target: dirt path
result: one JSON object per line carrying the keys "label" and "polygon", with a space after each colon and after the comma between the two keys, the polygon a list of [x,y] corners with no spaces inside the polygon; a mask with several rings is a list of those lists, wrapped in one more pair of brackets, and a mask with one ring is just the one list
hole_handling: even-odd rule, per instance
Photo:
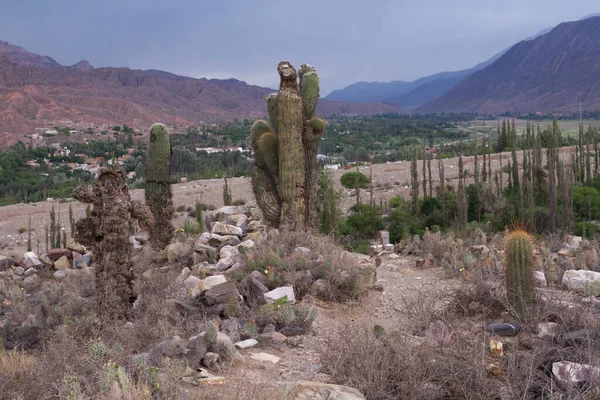
{"label": "dirt path", "polygon": [[[377,323],[389,330],[406,330],[410,321],[410,316],[407,310],[419,305],[436,307],[435,303],[442,303],[446,292],[462,283],[457,279],[442,279],[442,271],[440,267],[417,271],[414,258],[389,254],[382,256],[382,264],[378,269],[378,285],[381,290],[371,290],[361,302],[353,305],[317,302],[319,315],[314,323],[312,333],[301,337],[302,343],[300,347],[284,346],[280,349],[270,348],[259,348],[241,351],[248,362],[230,369],[225,376],[229,381],[229,389],[237,394],[254,395],[257,399],[269,393],[274,398],[288,389],[297,381],[306,380],[327,382],[329,377],[321,372],[320,349],[326,345],[327,341],[340,336],[345,331],[355,328],[371,330]],[[260,352],[274,355],[282,359],[277,363],[251,361],[250,354]],[[363,263],[374,263],[374,258],[357,254],[356,257]]]}

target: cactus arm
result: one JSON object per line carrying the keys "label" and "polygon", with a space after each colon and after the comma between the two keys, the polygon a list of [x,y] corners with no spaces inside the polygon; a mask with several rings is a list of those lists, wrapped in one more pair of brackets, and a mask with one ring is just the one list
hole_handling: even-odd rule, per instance
{"label": "cactus arm", "polygon": [[74,189],[73,193],[73,197],[77,200],[83,203],[94,203],[100,197],[100,193],[97,186],[93,185],[84,185],[78,187]]}
{"label": "cactus arm", "polygon": [[267,225],[278,228],[281,214],[281,201],[278,192],[275,180],[263,169],[255,165],[252,171],[252,187],[258,204],[262,212]]}
{"label": "cactus arm", "polygon": [[133,218],[137,220],[142,230],[148,230],[154,227],[154,219],[153,215],[147,205],[139,201],[135,200],[131,202],[131,213]]}
{"label": "cactus arm", "polygon": [[314,115],[319,96],[319,78],[314,68],[307,64],[302,64],[299,75],[300,77],[300,94],[302,98],[303,106],[303,114],[306,119],[314,118]]}

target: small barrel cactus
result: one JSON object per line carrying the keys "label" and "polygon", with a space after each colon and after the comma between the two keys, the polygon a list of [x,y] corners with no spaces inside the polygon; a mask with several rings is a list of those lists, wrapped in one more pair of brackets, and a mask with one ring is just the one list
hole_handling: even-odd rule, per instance
{"label": "small barrel cactus", "polygon": [[510,304],[519,318],[524,319],[530,314],[533,301],[532,271],[534,262],[533,257],[533,247],[532,238],[528,233],[523,230],[518,229],[509,233],[505,240],[505,260],[506,278],[507,296]]}
{"label": "small barrel cactus", "polygon": [[92,340],[94,341],[89,342],[86,348],[87,352],[87,353],[91,358],[95,360],[99,360],[103,358],[105,356],[106,352],[106,347],[101,341],[97,340]]}

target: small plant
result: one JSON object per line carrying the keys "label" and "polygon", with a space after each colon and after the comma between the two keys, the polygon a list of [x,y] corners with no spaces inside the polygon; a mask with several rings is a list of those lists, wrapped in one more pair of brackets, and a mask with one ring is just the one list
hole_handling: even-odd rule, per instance
{"label": "small plant", "polygon": [[234,206],[241,206],[246,204],[245,200],[241,199],[237,199],[232,202],[233,207]]}
{"label": "small plant", "polygon": [[206,339],[209,346],[215,346],[217,342],[218,330],[216,325],[215,322],[211,321],[208,325],[206,329]]}
{"label": "small plant", "polygon": [[27,228],[25,228],[21,227],[23,228],[19,228],[18,232],[20,233],[18,234],[22,234],[26,232],[27,232]]}
{"label": "small plant", "polygon": [[236,296],[231,296],[227,302],[224,311],[224,313],[227,317],[232,318],[240,317],[241,314],[239,305],[238,300]]}
{"label": "small plant", "polygon": [[78,377],[70,375],[65,375],[62,380],[61,385],[60,395],[61,399],[70,400],[77,400],[82,398],[82,394],[81,390],[80,381]]}
{"label": "small plant", "polygon": [[518,229],[509,233],[505,241],[505,251],[506,283],[508,300],[518,317],[522,319],[527,318],[531,310],[533,299],[532,270],[534,262],[533,259],[533,246],[531,236],[523,230]]}
{"label": "small plant", "polygon": [[112,385],[116,378],[117,368],[116,364],[110,360],[103,366],[100,372],[99,377],[99,386],[100,392],[105,393],[109,391]]}
{"label": "small plant", "polygon": [[99,340],[94,340],[90,342],[89,342],[86,348],[87,353],[92,359],[97,360],[101,360],[106,354],[106,346]]}
{"label": "small plant", "polygon": [[233,205],[232,204],[232,196],[231,191],[228,184],[227,178],[228,177],[224,176],[223,191],[223,202],[225,206]]}
{"label": "small plant", "polygon": [[186,210],[186,209],[185,205],[180,205],[176,207],[176,211],[179,212],[185,212]]}
{"label": "small plant", "polygon": [[380,339],[384,338],[386,334],[385,328],[382,326],[378,324],[374,325],[374,334],[375,338]]}

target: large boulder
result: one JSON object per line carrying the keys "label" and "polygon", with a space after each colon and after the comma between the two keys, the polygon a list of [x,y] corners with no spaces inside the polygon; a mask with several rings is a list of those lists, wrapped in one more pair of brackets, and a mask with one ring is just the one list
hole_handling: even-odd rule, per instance
{"label": "large boulder", "polygon": [[27,268],[43,266],[44,264],[40,261],[38,257],[33,251],[24,253],[23,262]]}
{"label": "large boulder", "polygon": [[71,250],[64,248],[52,248],[54,249],[49,249],[46,254],[50,260],[54,262],[58,260],[60,258],[64,256],[64,257],[71,258],[73,257],[72,250]]}
{"label": "large boulder", "polygon": [[203,301],[206,305],[210,306],[218,304],[225,304],[233,296],[239,297],[240,295],[236,285],[236,281],[227,281],[227,282],[219,284],[211,288],[205,292],[203,297]]}
{"label": "large boulder", "polygon": [[214,226],[211,231],[211,233],[220,235],[225,236],[230,235],[234,235],[240,237],[244,234],[243,233],[242,229],[236,226],[232,225],[225,224],[221,222],[216,222]]}
{"label": "large boulder", "polygon": [[267,303],[273,303],[282,297],[287,296],[287,301],[293,305],[296,301],[293,286],[283,286],[270,291],[266,293],[264,293],[264,297]]}
{"label": "large boulder", "polygon": [[227,282],[226,276],[222,275],[213,275],[199,281],[196,286],[192,289],[191,296],[196,297],[204,293],[210,289],[220,284]]}
{"label": "large boulder", "polygon": [[600,368],[582,364],[566,361],[561,361],[552,363],[552,373],[559,382],[567,386],[583,383],[583,382],[596,380],[600,378]]}
{"label": "large boulder", "polygon": [[190,256],[191,256],[193,250],[189,244],[180,242],[170,244],[166,247],[167,259],[169,263],[171,263],[182,260]]}
{"label": "large boulder", "polygon": [[8,270],[14,263],[14,259],[9,257],[3,256],[0,255],[0,272]]}
{"label": "large boulder", "polygon": [[350,387],[338,385],[307,381],[298,381],[294,386],[290,392],[286,395],[285,400],[366,400],[365,396],[358,390]]}
{"label": "large boulder", "polygon": [[563,276],[562,282],[565,287],[571,290],[586,290],[590,286],[595,283],[600,285],[600,272],[597,272],[585,270],[566,270]]}
{"label": "large boulder", "polygon": [[55,270],[64,270],[69,269],[71,268],[71,264],[69,260],[66,256],[62,256],[54,262],[54,266]]}

